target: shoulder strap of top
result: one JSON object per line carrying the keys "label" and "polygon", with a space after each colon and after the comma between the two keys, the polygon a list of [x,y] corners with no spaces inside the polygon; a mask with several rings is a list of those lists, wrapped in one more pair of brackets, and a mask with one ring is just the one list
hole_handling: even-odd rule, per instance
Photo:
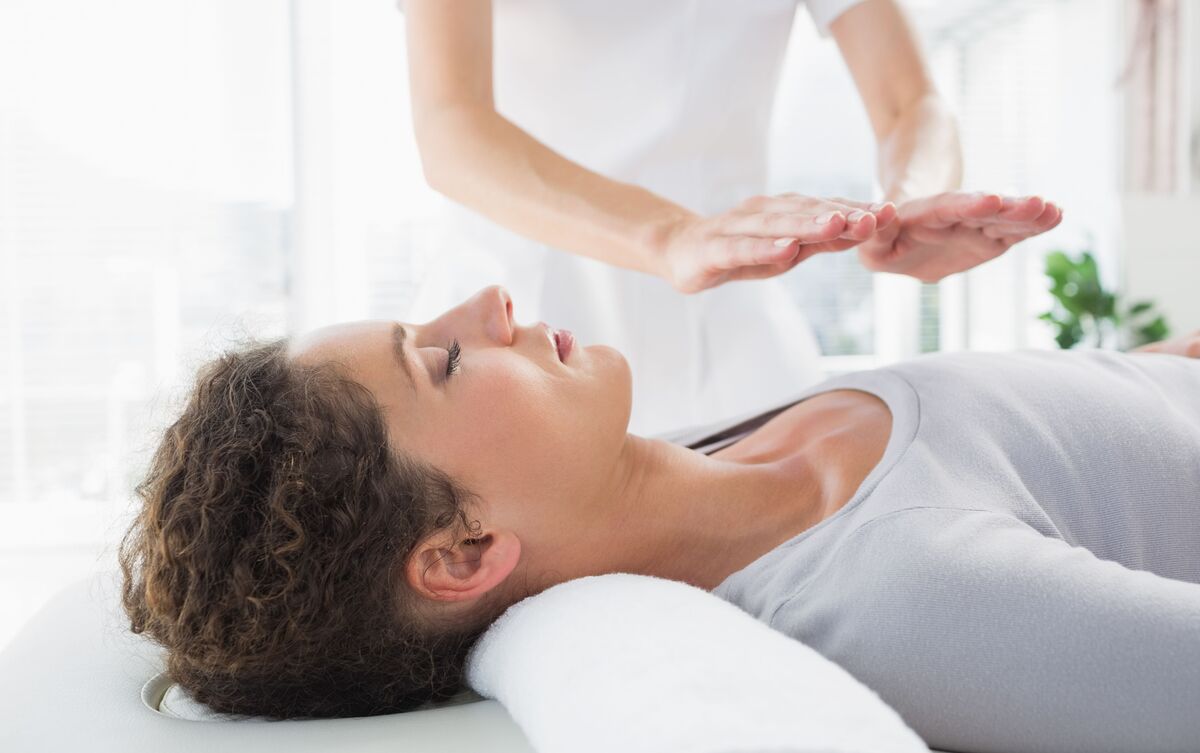
{"label": "shoulder strap of top", "polygon": [[733,443],[799,401],[795,400],[780,406],[747,418],[728,419],[715,423],[691,427],[677,431],[659,434],[654,437],[683,445],[707,455]]}

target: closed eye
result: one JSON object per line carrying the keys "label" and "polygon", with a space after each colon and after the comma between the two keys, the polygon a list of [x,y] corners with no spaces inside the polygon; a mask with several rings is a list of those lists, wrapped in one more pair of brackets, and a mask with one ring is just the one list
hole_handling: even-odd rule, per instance
{"label": "closed eye", "polygon": [[455,339],[447,348],[448,355],[445,376],[447,379],[452,375],[458,372],[460,366],[461,356],[461,348],[459,342]]}

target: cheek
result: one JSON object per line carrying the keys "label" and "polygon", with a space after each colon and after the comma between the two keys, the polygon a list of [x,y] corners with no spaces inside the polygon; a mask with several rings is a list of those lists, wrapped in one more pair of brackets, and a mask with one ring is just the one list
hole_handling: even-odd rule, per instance
{"label": "cheek", "polygon": [[554,460],[553,450],[567,439],[562,435],[566,425],[555,416],[556,401],[554,380],[533,365],[511,364],[486,370],[479,366],[459,384],[444,403],[432,448],[443,459],[443,468],[479,488],[501,486],[510,488],[522,480],[536,476],[532,472]]}
{"label": "cheek", "polygon": [[476,363],[439,407],[436,424],[426,427],[423,456],[485,498],[519,500],[524,504],[537,504],[567,496],[578,496],[597,480],[593,477],[603,458],[613,453],[623,439],[628,415],[628,374],[615,373],[617,365],[627,369],[621,359],[591,373],[563,379],[525,361],[499,359]]}

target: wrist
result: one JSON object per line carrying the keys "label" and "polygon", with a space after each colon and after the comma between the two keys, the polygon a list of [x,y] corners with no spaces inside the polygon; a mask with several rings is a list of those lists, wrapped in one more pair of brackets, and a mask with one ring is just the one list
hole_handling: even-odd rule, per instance
{"label": "wrist", "polygon": [[682,207],[675,206],[665,210],[650,219],[643,227],[639,241],[640,250],[645,261],[646,271],[667,281],[671,281],[669,258],[669,250],[687,225],[699,216]]}
{"label": "wrist", "polygon": [[885,199],[899,202],[946,192],[958,191],[961,185],[962,169],[961,146],[953,113],[937,93],[931,90],[905,108],[889,132],[880,139],[877,166],[881,183],[885,189]]}
{"label": "wrist", "polygon": [[899,180],[885,188],[881,201],[885,202],[892,201],[897,207],[913,198],[915,194],[915,188],[910,180]]}

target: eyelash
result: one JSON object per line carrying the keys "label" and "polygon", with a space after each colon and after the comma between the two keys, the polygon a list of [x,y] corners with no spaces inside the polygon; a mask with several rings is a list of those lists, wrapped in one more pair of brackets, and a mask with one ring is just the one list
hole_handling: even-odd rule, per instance
{"label": "eyelash", "polygon": [[448,378],[459,370],[461,350],[459,342],[455,339],[447,348],[448,354],[447,366],[445,376]]}

